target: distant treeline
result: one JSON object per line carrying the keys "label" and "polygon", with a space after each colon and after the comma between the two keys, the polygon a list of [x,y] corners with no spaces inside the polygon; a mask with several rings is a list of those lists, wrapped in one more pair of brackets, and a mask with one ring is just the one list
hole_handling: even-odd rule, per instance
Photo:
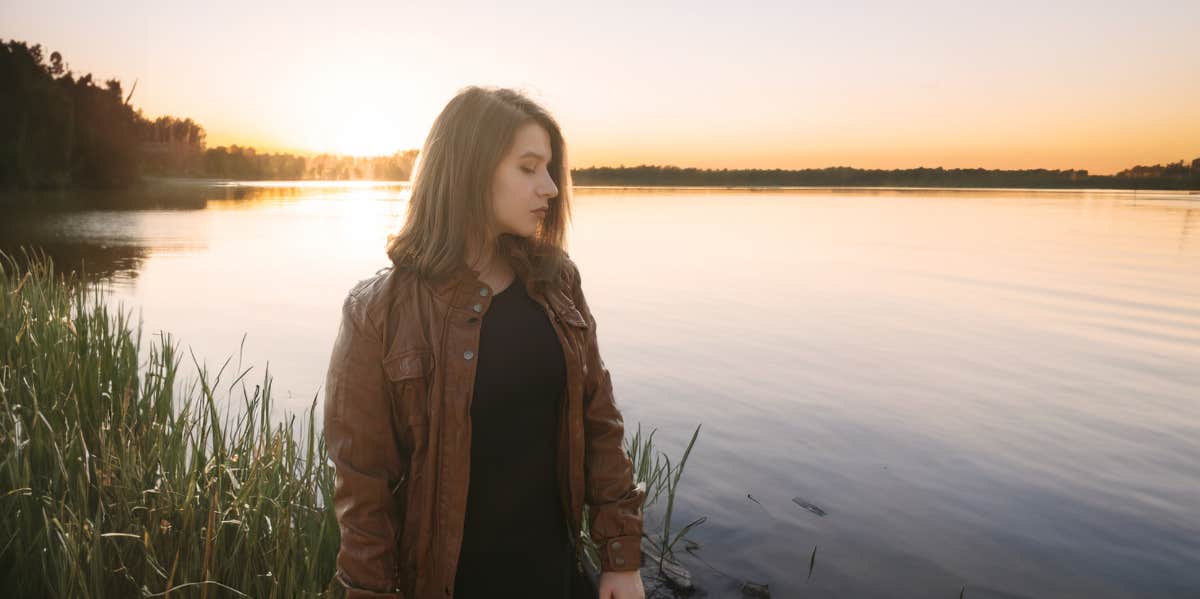
{"label": "distant treeline", "polygon": [[1165,165],[1136,166],[1113,175],[1091,175],[1085,170],[1026,169],[1022,170],[918,168],[888,170],[839,167],[794,170],[772,169],[703,169],[650,165],[611,167],[591,167],[571,170],[573,183],[580,185],[609,186],[711,186],[715,187],[798,186],[963,187],[1093,188],[1148,189],[1200,189],[1200,157],[1186,164],[1183,160]]}
{"label": "distant treeline", "polygon": [[[41,47],[17,41],[0,42],[0,189],[126,188],[146,176],[255,180],[268,179],[366,179],[409,180],[418,152],[415,148],[387,156],[361,157],[331,155],[301,156],[283,153],[259,153],[253,148],[236,146],[207,148],[205,129],[190,119],[165,116],[150,120],[130,104],[135,87],[126,95],[119,80],[111,79],[98,86],[90,74],[76,78],[57,51],[46,57]],[[1181,161],[1165,165],[1137,166],[1113,175],[1091,175],[1085,170],[1005,170],[922,168],[886,170],[845,167],[793,170],[771,169],[701,169],[651,165],[572,169],[573,181],[580,185],[647,186],[811,186],[982,187],[1200,189],[1200,161],[1199,157],[1188,164]]]}
{"label": "distant treeline", "polygon": [[[307,157],[283,153],[260,154],[253,148],[234,145],[227,148],[223,146],[204,151],[200,176],[230,179],[254,180],[303,179],[336,180],[368,179],[373,180],[409,180],[418,151],[414,149],[402,151],[389,156],[363,157],[323,154]],[[160,174],[170,176],[181,176],[178,172],[167,171]]]}
{"label": "distant treeline", "polygon": [[390,156],[358,157],[322,154],[310,157],[279,153],[258,153],[255,149],[238,146],[207,148],[204,128],[188,118],[165,116],[150,120],[130,104],[135,87],[126,95],[119,80],[111,79],[98,86],[91,74],[75,77],[58,51],[46,57],[41,46],[18,41],[0,41],[0,189],[124,188],[138,182],[143,175],[235,179],[371,179],[408,180],[418,150],[400,151]]}

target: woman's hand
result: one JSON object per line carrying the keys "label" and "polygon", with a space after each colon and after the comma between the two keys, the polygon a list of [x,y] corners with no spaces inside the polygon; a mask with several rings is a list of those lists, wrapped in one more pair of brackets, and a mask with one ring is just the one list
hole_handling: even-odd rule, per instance
{"label": "woman's hand", "polygon": [[610,571],[602,572],[599,581],[599,599],[644,599],[645,595],[643,584],[639,570],[631,571]]}

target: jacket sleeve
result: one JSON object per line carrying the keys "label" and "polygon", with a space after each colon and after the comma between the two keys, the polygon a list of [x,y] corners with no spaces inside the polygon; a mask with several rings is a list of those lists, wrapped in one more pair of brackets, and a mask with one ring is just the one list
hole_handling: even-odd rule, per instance
{"label": "jacket sleeve", "polygon": [[324,432],[330,457],[335,467],[335,485],[333,505],[340,530],[341,543],[336,562],[338,579],[346,589],[346,599],[388,598],[402,599],[398,577],[397,547],[400,516],[392,491],[400,482],[405,467],[394,437],[387,381],[382,369],[383,344],[377,327],[370,323],[352,291],[344,302],[342,319],[333,349],[325,383]]}
{"label": "jacket sleeve", "polygon": [[584,298],[578,268],[571,262],[573,300],[588,324],[584,376],[585,480],[585,500],[589,507],[589,524],[591,536],[597,547],[602,571],[634,571],[640,568],[642,559],[641,540],[643,529],[642,507],[645,496],[645,483],[635,484],[633,463],[623,447],[624,433],[623,417],[616,406],[610,374],[599,354],[596,322]]}

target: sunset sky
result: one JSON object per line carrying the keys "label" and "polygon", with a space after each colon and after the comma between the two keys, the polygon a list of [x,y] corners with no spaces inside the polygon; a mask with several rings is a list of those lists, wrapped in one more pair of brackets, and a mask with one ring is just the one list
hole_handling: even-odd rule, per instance
{"label": "sunset sky", "polygon": [[904,167],[1083,168],[1106,174],[1131,165],[1200,158],[1200,1],[1163,2],[695,2],[670,3],[254,1],[192,3],[127,1],[0,0],[0,38],[28,41],[62,53],[72,71],[138,84],[132,102],[148,116],[192,117],[207,129],[209,147],[236,143],[270,151],[378,154],[419,147],[435,115],[458,89],[471,83],[524,88],[556,114],[567,136],[571,166],[655,164],[719,168]]}

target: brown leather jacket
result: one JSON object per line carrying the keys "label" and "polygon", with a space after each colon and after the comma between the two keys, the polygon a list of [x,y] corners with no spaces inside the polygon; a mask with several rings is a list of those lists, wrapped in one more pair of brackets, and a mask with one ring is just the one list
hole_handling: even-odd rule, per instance
{"label": "brown leather jacket", "polygon": [[[471,431],[469,404],[472,397],[481,320],[491,303],[492,289],[478,279],[478,272],[464,265],[446,281],[430,282],[392,266],[355,285],[344,302],[342,320],[327,372],[323,430],[336,472],[334,506],[342,534],[337,562],[338,575],[350,598],[441,599],[452,598],[467,501]],[[560,498],[574,540],[580,537],[583,504],[589,504],[591,536],[598,546],[602,571],[628,571],[640,568],[644,484],[634,485],[632,464],[623,447],[623,418],[615,403],[610,375],[599,355],[595,322],[582,293],[578,268],[568,258],[563,288],[536,295],[526,278],[527,289],[552,321],[568,364],[564,406],[558,432],[558,474]]]}

